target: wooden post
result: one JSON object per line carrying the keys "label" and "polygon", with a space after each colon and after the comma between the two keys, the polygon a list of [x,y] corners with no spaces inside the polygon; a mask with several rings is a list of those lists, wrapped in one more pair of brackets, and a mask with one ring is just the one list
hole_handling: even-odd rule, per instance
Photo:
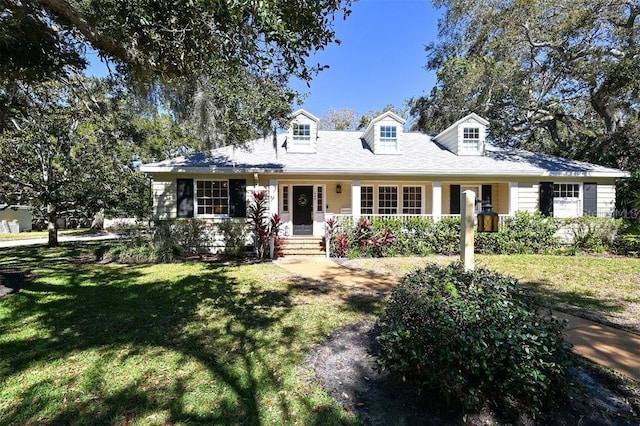
{"label": "wooden post", "polygon": [[474,263],[474,231],[475,209],[475,203],[476,195],[473,191],[467,190],[462,193],[460,205],[461,211],[460,247],[460,254],[463,265],[465,271],[473,271],[475,266]]}

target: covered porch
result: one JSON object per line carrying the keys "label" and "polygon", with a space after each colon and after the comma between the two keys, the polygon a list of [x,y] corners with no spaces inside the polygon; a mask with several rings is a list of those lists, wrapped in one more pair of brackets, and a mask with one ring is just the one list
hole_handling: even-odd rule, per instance
{"label": "covered porch", "polygon": [[493,211],[500,215],[501,220],[516,213],[518,209],[518,182],[485,182],[418,180],[394,180],[340,179],[328,178],[314,180],[300,179],[269,180],[270,211],[279,215],[282,222],[282,228],[284,236],[323,236],[325,231],[325,221],[330,218],[354,220],[358,220],[362,217],[373,218],[398,218],[405,221],[418,217],[439,222],[444,217],[460,217],[460,195],[463,191],[472,190],[477,194],[476,208],[479,213],[483,201],[489,201],[493,206]]}

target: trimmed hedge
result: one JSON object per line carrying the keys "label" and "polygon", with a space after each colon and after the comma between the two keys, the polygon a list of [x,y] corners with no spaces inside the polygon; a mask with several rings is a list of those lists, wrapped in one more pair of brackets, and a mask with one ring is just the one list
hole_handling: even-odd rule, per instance
{"label": "trimmed hedge", "polygon": [[503,414],[514,410],[539,418],[548,410],[558,406],[568,393],[573,377],[573,358],[562,336],[563,323],[539,314],[516,280],[483,269],[465,273],[459,263],[446,267],[432,265],[407,275],[391,295],[386,310],[379,320],[381,331],[378,341],[382,347],[377,361],[382,369],[399,373],[419,383],[426,389],[440,393],[452,404],[460,404],[468,411],[477,410],[487,404]]}

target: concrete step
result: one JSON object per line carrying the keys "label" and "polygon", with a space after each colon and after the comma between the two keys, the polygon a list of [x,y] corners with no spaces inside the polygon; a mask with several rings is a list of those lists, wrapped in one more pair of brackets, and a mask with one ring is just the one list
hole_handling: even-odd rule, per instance
{"label": "concrete step", "polygon": [[280,251],[282,256],[325,256],[324,248],[322,245],[322,238],[307,236],[294,236],[292,237],[284,237],[282,243]]}

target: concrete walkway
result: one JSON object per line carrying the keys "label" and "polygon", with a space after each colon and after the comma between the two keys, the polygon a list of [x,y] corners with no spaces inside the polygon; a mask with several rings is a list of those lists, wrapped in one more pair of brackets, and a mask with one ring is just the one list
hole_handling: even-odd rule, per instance
{"label": "concrete walkway", "polygon": [[[554,311],[554,315],[559,319],[566,319],[568,323],[565,333],[567,341],[573,345],[573,350],[588,359],[617,371],[636,381],[640,382],[640,336],[567,314]],[[377,275],[361,271],[356,271],[339,265],[329,259],[318,257],[292,257],[280,259],[275,263],[293,274],[343,286],[347,288],[363,288],[378,292],[390,292],[399,282],[398,278]]]}

